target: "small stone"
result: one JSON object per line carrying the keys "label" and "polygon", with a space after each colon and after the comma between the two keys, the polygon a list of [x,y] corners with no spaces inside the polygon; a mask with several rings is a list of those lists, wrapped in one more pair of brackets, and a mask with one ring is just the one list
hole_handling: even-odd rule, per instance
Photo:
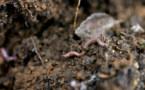
{"label": "small stone", "polygon": [[134,63],[134,66],[138,69],[139,68],[139,64],[137,63],[138,62]]}
{"label": "small stone", "polygon": [[76,73],[76,77],[78,80],[82,79],[84,75],[84,71],[80,71]]}
{"label": "small stone", "polygon": [[115,50],[112,50],[112,53],[115,53]]}

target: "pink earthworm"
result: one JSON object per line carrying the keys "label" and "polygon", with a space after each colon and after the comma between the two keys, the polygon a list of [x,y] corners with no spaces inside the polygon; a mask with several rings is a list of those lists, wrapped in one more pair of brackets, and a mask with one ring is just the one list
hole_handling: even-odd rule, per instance
{"label": "pink earthworm", "polygon": [[0,50],[1,54],[4,59],[4,60],[8,61],[12,61],[15,60],[13,61],[17,60],[17,57],[15,55],[11,56],[9,56],[6,50],[4,49],[6,48],[1,48]]}
{"label": "pink earthworm", "polygon": [[[101,47],[107,48],[108,46],[108,44],[104,43],[99,39],[97,38],[93,38],[89,40],[85,43],[85,44],[83,48],[84,49],[90,44],[93,42],[97,42]],[[84,50],[80,53],[73,51],[69,52],[64,55],[62,55],[62,58],[68,58],[72,56],[82,57],[80,56],[82,56],[87,52],[85,51]]]}
{"label": "pink earthworm", "polygon": [[102,42],[100,39],[96,38],[91,38],[93,39],[88,40],[85,44],[83,48],[85,49],[87,46],[93,42],[97,42],[101,47],[107,48],[108,46],[108,44]]}
{"label": "pink earthworm", "polygon": [[64,55],[62,55],[62,58],[68,58],[72,56],[75,56],[80,57],[84,55],[86,51],[85,52],[84,50],[80,53],[73,51],[69,52]]}

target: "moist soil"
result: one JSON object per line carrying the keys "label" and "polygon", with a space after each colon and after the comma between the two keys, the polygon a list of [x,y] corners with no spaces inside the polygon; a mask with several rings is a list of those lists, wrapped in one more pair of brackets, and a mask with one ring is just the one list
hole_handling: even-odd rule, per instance
{"label": "moist soil", "polygon": [[[9,55],[11,55],[15,52],[18,59],[14,61],[6,61],[1,54],[0,59],[0,89],[12,89],[16,90],[20,89],[37,90],[35,89],[54,90],[118,90],[145,90],[145,33],[136,33],[130,34],[130,27],[137,23],[145,29],[145,1],[143,0],[133,1],[135,0],[107,0],[82,0],[80,5],[79,10],[77,21],[77,27],[79,27],[80,23],[93,13],[104,12],[116,19],[122,19],[123,21],[119,25],[114,27],[110,30],[111,36],[107,37],[101,34],[98,38],[109,45],[108,49],[100,47],[97,43],[93,43],[89,45],[84,56],[80,57],[71,57],[63,60],[62,55],[70,51],[82,52],[83,46],[86,42],[82,41],[78,36],[74,34],[74,30],[73,25],[76,8],[78,1],[76,0],[25,0],[7,0],[5,1],[0,1],[0,41],[1,39],[0,46],[5,48]],[[34,44],[31,38],[34,40],[37,50],[41,57],[47,69],[45,69],[38,55],[35,51]]]}

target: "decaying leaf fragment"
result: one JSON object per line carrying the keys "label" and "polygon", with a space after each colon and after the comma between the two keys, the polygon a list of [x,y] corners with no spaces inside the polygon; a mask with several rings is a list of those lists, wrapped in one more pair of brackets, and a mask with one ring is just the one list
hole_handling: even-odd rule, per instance
{"label": "decaying leaf fragment", "polygon": [[75,34],[79,36],[82,40],[88,40],[90,38],[94,38],[99,37],[102,33],[104,36],[106,31],[107,31],[115,25],[116,24],[121,22],[118,20],[116,20],[112,17],[107,14],[103,13],[94,13],[81,23],[81,25],[75,30]]}

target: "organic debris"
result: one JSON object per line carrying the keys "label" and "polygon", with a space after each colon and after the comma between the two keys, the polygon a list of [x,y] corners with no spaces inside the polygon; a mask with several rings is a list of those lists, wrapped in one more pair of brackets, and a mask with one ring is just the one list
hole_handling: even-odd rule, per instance
{"label": "organic debris", "polygon": [[106,35],[106,32],[110,29],[116,24],[118,24],[121,22],[119,21],[114,19],[114,18],[107,14],[103,13],[93,13],[91,16],[87,17],[87,19],[82,22],[79,27],[75,30],[75,34],[76,34],[83,40],[87,40],[91,38],[98,38],[102,33],[102,35]]}

